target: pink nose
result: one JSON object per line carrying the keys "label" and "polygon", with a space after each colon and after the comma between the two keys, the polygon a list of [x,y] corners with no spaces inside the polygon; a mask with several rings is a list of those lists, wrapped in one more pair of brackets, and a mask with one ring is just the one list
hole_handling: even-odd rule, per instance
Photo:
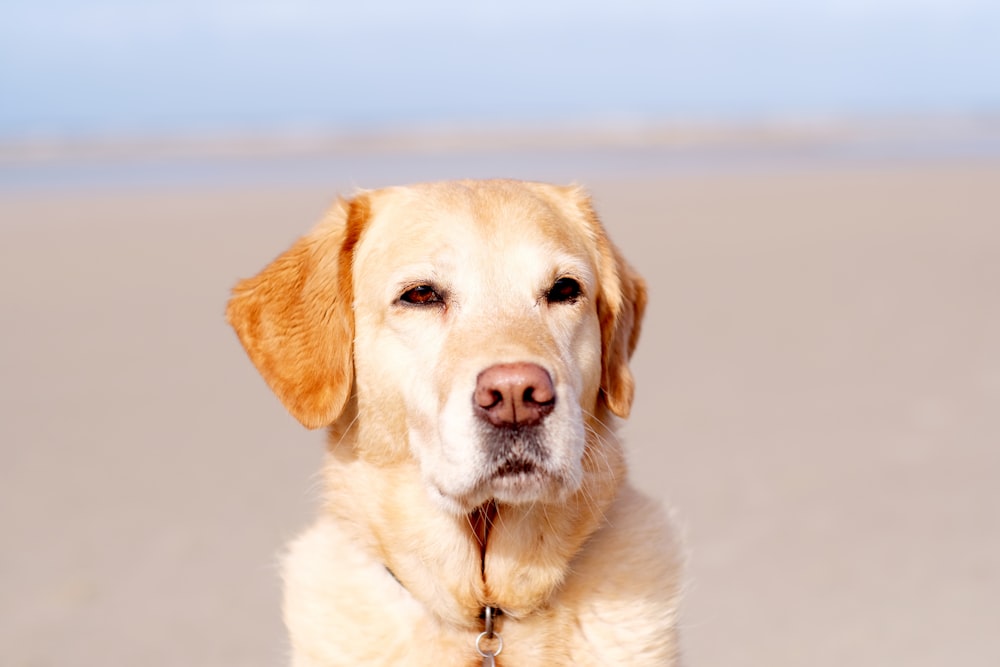
{"label": "pink nose", "polygon": [[479,417],[495,426],[533,425],[538,423],[554,408],[555,392],[551,378],[546,370],[536,364],[524,362],[493,365],[479,374],[474,395],[474,402]]}

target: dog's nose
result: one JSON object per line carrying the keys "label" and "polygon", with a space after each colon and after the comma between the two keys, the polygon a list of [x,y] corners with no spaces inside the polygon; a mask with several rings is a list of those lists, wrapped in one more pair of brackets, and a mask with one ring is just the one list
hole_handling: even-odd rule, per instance
{"label": "dog's nose", "polygon": [[555,392],[550,375],[544,368],[532,363],[520,362],[491,366],[479,374],[473,400],[479,417],[496,426],[532,425],[538,423],[554,408]]}

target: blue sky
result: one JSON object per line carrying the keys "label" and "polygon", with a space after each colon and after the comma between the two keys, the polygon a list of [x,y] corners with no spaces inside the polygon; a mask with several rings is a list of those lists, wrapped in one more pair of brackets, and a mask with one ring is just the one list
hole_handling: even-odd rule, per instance
{"label": "blue sky", "polygon": [[988,113],[1000,110],[1000,3],[989,0],[853,0],[816,2],[711,0],[523,1],[443,0],[362,2],[193,0],[4,0],[0,8],[0,138],[376,127],[383,125],[516,122],[742,119],[917,114]]}

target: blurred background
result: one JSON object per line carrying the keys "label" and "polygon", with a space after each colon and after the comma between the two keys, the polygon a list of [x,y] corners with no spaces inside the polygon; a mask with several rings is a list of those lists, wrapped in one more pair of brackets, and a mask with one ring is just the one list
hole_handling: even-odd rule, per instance
{"label": "blurred background", "polygon": [[0,7],[0,661],[4,665],[271,665],[285,662],[277,562],[283,545],[314,516],[324,436],[300,428],[269,393],[221,318],[231,284],[256,272],[315,222],[338,193],[414,181],[493,176],[580,183],[588,187],[612,236],[650,284],[651,303],[637,357],[638,401],[626,427],[635,484],[671,505],[690,551],[682,636],[688,665],[1000,665],[1000,232],[1000,4],[986,0],[828,0],[806,4],[785,0],[506,2],[122,1],[6,0]]}

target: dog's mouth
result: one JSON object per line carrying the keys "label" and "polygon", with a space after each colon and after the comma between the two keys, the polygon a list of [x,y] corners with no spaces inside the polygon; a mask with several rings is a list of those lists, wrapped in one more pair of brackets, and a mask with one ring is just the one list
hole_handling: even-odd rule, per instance
{"label": "dog's mouth", "polygon": [[503,461],[495,470],[492,475],[492,480],[501,479],[516,476],[527,476],[535,474],[538,469],[537,465],[531,461],[520,459]]}
{"label": "dog's mouth", "polygon": [[562,476],[546,468],[542,463],[522,458],[509,458],[495,463],[479,475],[476,482],[466,492],[459,495],[451,495],[440,487],[436,487],[441,497],[451,499],[463,514],[487,502],[499,502],[514,505],[561,500],[564,495],[566,484]]}
{"label": "dog's mouth", "polygon": [[453,477],[450,485],[447,479],[438,480],[435,475],[428,479],[436,497],[451,511],[466,513],[491,500],[511,505],[527,505],[535,503],[561,503],[579,488],[581,480],[577,470],[568,459],[567,453],[559,448],[568,446],[560,440],[552,444],[549,429],[543,425],[495,427],[481,423],[475,438],[478,460],[466,469],[461,477]]}
{"label": "dog's mouth", "polygon": [[559,477],[538,462],[523,458],[511,458],[500,461],[486,477],[482,488],[491,498],[503,502],[517,504],[551,500],[559,496],[563,485]]}
{"label": "dog's mouth", "polygon": [[481,432],[481,442],[489,453],[489,461],[482,472],[479,485],[482,492],[499,501],[511,503],[525,503],[548,500],[559,496],[562,485],[561,480],[549,464],[550,453],[545,441],[545,429],[538,425],[498,428],[484,428]]}

